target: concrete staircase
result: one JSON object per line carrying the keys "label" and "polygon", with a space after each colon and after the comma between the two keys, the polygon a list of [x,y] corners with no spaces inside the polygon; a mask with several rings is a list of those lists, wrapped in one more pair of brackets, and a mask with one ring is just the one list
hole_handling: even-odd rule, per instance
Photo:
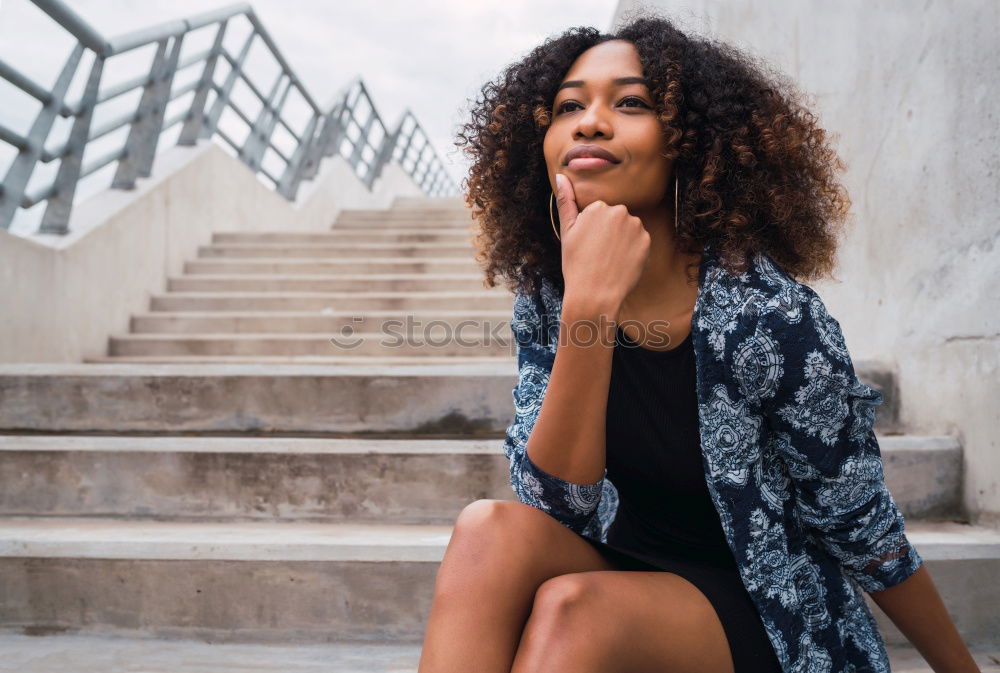
{"label": "concrete staircase", "polygon": [[402,200],[403,205],[386,211],[343,210],[329,233],[270,232],[213,234],[212,244],[200,248],[198,258],[187,262],[184,275],[168,278],[165,292],[152,297],[149,312],[133,316],[130,333],[111,335],[108,356],[90,362],[173,363],[191,362],[326,363],[508,363],[513,349],[508,327],[513,299],[503,288],[486,289],[471,248],[474,223],[457,199],[434,199],[442,203],[415,207],[416,200]]}
{"label": "concrete staircase", "polygon": [[[217,234],[124,333],[111,336],[108,355],[79,364],[0,365],[0,635],[0,671],[135,670],[415,671],[435,576],[461,507],[478,498],[513,499],[500,442],[513,413],[511,391],[517,377],[510,329],[512,298],[503,288],[484,289],[470,248],[471,222],[457,200],[400,199],[387,211],[344,211],[328,233]],[[876,363],[858,363],[862,378],[886,392],[888,413],[880,416],[881,444],[889,486],[907,517],[907,532],[922,554],[960,629],[987,671],[1000,631],[1000,582],[1000,533],[961,523],[962,454],[955,438],[894,435],[898,404],[892,372]],[[891,645],[895,670],[926,671],[894,626],[871,604]],[[384,320],[425,320],[386,336]],[[463,343],[445,337],[464,320]]]}

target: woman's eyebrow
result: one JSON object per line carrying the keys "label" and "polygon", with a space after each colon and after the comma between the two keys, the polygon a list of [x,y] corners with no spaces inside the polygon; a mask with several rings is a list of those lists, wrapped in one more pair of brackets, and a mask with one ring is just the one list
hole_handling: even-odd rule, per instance
{"label": "woman's eyebrow", "polygon": [[[612,85],[643,84],[648,88],[652,88],[649,80],[643,77],[630,76],[628,77],[623,77],[612,80]],[[583,80],[571,80],[563,83],[557,88],[556,92],[568,87],[581,87],[585,84]]]}

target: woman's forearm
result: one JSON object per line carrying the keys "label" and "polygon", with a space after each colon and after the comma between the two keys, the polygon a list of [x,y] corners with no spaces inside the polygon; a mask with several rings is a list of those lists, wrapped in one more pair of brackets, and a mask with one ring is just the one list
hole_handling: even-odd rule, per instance
{"label": "woman's forearm", "polygon": [[606,415],[615,332],[618,304],[587,299],[579,300],[568,295],[564,299],[560,326],[559,343],[542,406],[525,448],[526,453],[532,462],[544,471],[563,480],[578,484],[593,484],[602,478],[605,469]]}
{"label": "woman's forearm", "polygon": [[869,594],[875,603],[879,606],[920,653],[936,673],[981,673],[951,619],[925,565],[921,565],[912,575],[902,582],[885,590]]}

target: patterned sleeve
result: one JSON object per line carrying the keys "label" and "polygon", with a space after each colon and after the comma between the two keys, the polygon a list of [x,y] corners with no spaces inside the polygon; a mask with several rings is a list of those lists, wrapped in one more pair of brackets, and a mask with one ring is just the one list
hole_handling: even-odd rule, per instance
{"label": "patterned sleeve", "polygon": [[780,308],[772,306],[760,317],[754,340],[760,351],[769,353],[767,375],[755,374],[756,386],[743,386],[751,399],[759,403],[772,432],[771,441],[783,459],[792,480],[799,519],[827,551],[838,560],[844,571],[869,593],[880,591],[904,581],[924,562],[905,534],[903,517],[886,486],[879,445],[874,430],[875,408],[884,401],[882,393],[858,380],[838,322],[831,316],[814,290],[800,283],[796,290],[797,300]]}
{"label": "patterned sleeve", "polygon": [[520,502],[547,512],[565,526],[577,532],[593,537],[599,535],[602,527],[598,514],[598,508],[607,473],[597,483],[582,485],[566,481],[541,470],[526,454],[526,444],[541,408],[554,361],[554,352],[540,344],[541,322],[535,297],[517,293],[515,297],[513,318],[510,323],[516,341],[518,370],[518,380],[512,391],[514,406],[514,421],[507,428],[502,450],[509,461],[511,487]]}

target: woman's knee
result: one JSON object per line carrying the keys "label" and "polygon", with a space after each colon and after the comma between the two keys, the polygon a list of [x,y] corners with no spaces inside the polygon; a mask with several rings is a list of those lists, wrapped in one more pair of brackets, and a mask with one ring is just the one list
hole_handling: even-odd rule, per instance
{"label": "woman's knee", "polygon": [[484,542],[496,541],[506,545],[515,543],[522,538],[526,540],[534,538],[554,522],[548,514],[521,502],[496,499],[478,499],[465,506],[456,519],[452,534],[452,540],[473,541],[476,547],[481,547]]}
{"label": "woman's knee", "polygon": [[536,591],[532,609],[532,614],[538,616],[540,621],[563,623],[591,614],[601,599],[602,587],[592,573],[571,573],[555,576],[543,582]]}
{"label": "woman's knee", "polygon": [[478,543],[502,536],[509,532],[515,527],[518,520],[523,518],[517,509],[524,506],[519,503],[496,499],[478,499],[465,506],[456,519],[452,534],[452,540],[466,541],[466,538],[471,538]]}
{"label": "woman's knee", "polygon": [[559,668],[574,668],[585,671],[605,650],[605,637],[595,625],[599,618],[602,587],[590,573],[570,573],[551,578],[542,583],[536,592],[529,619],[526,623],[522,637],[524,665],[532,669],[529,663],[535,661],[552,665],[558,661]]}
{"label": "woman's knee", "polygon": [[444,559],[438,573],[437,593],[461,592],[467,589],[470,582],[486,582],[507,564],[513,563],[510,552],[513,545],[517,544],[516,531],[530,524],[518,509],[523,506],[515,502],[491,499],[479,499],[466,505],[456,519]]}

